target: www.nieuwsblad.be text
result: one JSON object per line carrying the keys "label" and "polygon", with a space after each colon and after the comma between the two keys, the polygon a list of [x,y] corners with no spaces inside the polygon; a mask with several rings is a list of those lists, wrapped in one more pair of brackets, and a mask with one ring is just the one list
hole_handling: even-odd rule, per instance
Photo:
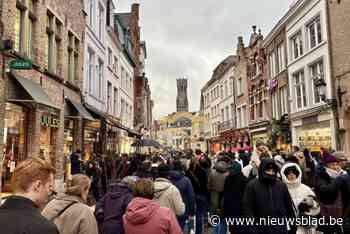
{"label": "www.nieuwsblad.be text", "polygon": [[319,218],[309,216],[309,217],[286,218],[282,218],[270,217],[270,216],[262,218],[221,218],[217,215],[210,215],[208,218],[208,222],[213,226],[218,226],[222,221],[228,226],[278,226],[276,225],[283,226],[317,226],[332,225],[330,226],[337,225],[343,225],[343,218],[325,217],[317,217]]}

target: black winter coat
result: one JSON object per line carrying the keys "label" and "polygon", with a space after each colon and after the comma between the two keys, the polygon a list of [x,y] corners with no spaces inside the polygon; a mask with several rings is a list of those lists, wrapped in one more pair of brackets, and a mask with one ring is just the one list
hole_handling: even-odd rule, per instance
{"label": "black winter coat", "polygon": [[208,182],[208,175],[205,169],[199,165],[197,165],[194,171],[195,172],[193,172],[189,170],[186,173],[186,175],[191,181],[195,195],[200,195],[205,196],[208,200],[209,198],[209,194],[207,186]]}
{"label": "black winter coat", "polygon": [[236,174],[231,173],[226,177],[225,181],[223,197],[223,206],[224,216],[227,217],[234,218],[243,216],[242,215],[242,201],[245,188],[247,184],[248,180],[242,173]]}
{"label": "black winter coat", "polygon": [[[276,219],[282,218],[294,218],[295,214],[293,206],[293,203],[286,185],[276,178],[273,181],[267,180],[264,172],[269,165],[277,166],[272,159],[266,159],[261,162],[259,169],[259,177],[250,181],[246,187],[243,198],[243,215],[246,217],[255,218],[255,222],[259,222],[259,218],[265,218],[267,223],[268,217]],[[287,234],[287,225],[265,225],[256,226],[252,225],[246,225],[244,234]]]}
{"label": "black winter coat", "polygon": [[331,178],[326,171],[325,166],[321,165],[317,168],[317,172],[315,180],[315,191],[317,196],[322,204],[324,204],[329,205],[334,203],[338,195],[339,189],[339,184],[337,180]]}
{"label": "black winter coat", "polygon": [[58,230],[55,224],[49,221],[44,217],[41,214],[39,210],[32,201],[26,198],[18,196],[9,196],[0,208],[0,221],[1,233],[8,234],[59,234]]}

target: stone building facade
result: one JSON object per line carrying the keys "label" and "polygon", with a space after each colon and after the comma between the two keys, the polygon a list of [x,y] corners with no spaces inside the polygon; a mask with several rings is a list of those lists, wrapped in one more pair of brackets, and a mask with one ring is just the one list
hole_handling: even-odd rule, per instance
{"label": "stone building facade", "polygon": [[187,94],[187,90],[188,80],[184,78],[185,79],[177,79],[177,91],[176,108],[177,112],[188,112],[189,110]]}
{"label": "stone building facade", "polygon": [[[5,182],[3,189],[8,191],[8,183],[15,165],[26,157],[41,156],[52,162],[57,170],[55,178],[59,191],[63,184],[65,169],[65,126],[66,120],[73,120],[71,124],[70,147],[76,149],[81,147],[82,141],[82,133],[79,129],[81,117],[80,113],[70,114],[69,118],[65,118],[68,113],[68,106],[78,112],[74,105],[81,105],[81,92],[84,50],[84,36],[85,14],[83,10],[83,1],[70,1],[66,0],[56,5],[54,1],[25,0],[27,1],[2,1],[2,20],[6,19],[7,24],[3,31],[3,39],[10,39],[13,43],[13,50],[2,53],[4,63],[1,70],[1,91],[3,99],[1,103],[1,114],[0,122],[1,131],[4,135],[5,143],[0,150],[4,155],[2,175]],[[22,70],[10,69],[10,61],[30,61],[34,66],[29,70]]]}
{"label": "stone building facade", "polygon": [[350,74],[350,62],[349,64],[350,52],[349,42],[350,34],[350,14],[349,16],[350,8],[350,2],[345,0],[332,0],[330,1],[326,1],[327,7],[328,24],[330,51],[330,59],[332,67],[333,91],[337,97],[338,105],[339,129],[337,136],[339,137],[338,142],[339,150],[344,151],[348,156],[350,152]]}

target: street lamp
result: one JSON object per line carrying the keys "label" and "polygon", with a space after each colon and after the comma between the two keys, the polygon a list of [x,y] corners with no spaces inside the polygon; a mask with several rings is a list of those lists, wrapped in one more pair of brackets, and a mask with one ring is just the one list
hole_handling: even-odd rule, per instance
{"label": "street lamp", "polygon": [[336,99],[327,99],[327,92],[326,88],[327,84],[324,79],[324,76],[321,74],[319,74],[315,79],[315,85],[318,90],[318,93],[321,100],[322,101],[331,106],[336,105],[337,101]]}

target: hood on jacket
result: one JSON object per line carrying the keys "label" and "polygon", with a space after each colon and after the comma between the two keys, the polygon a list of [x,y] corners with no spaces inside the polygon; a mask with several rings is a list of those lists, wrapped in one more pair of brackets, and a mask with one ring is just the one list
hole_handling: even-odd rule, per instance
{"label": "hood on jacket", "polygon": [[83,201],[80,197],[68,195],[66,194],[60,194],[49,203],[50,207],[45,216],[48,219],[52,219],[52,218],[57,216],[57,214],[67,207],[70,204],[74,202],[77,203],[83,203]]}
{"label": "hood on jacket", "polygon": [[169,177],[171,181],[177,181],[181,180],[184,176],[183,172],[175,170],[173,170],[169,172]]}
{"label": "hood on jacket", "polygon": [[[288,185],[300,185],[302,180],[302,172],[299,165],[295,163],[286,163],[281,169],[281,173],[282,181]],[[292,182],[289,181],[285,173],[288,170],[292,169],[294,167],[298,172],[298,173],[296,181]]]}
{"label": "hood on jacket", "polygon": [[[261,162],[258,171],[258,179],[262,182],[268,184],[274,183],[277,179],[277,174],[279,170],[279,169],[277,165],[273,159],[268,159],[270,158],[261,160]],[[265,173],[265,169],[266,170],[271,167],[272,167],[275,172],[275,175],[269,175]]]}
{"label": "hood on jacket", "polygon": [[110,192],[108,193],[111,198],[114,199],[124,196],[125,194],[132,193],[132,191],[130,187],[125,183],[121,182],[121,183],[112,184],[110,187]]}
{"label": "hood on jacket", "polygon": [[218,172],[220,173],[224,173],[228,171],[229,166],[228,165],[225,161],[218,161],[215,165],[214,169]]}
{"label": "hood on jacket", "polygon": [[143,224],[147,223],[157,212],[160,208],[160,205],[156,202],[152,200],[144,198],[138,197],[132,200],[128,206],[124,216],[127,221],[134,225]]}
{"label": "hood on jacket", "polygon": [[157,178],[154,182],[154,198],[158,200],[163,193],[164,192],[172,186],[172,183],[168,180],[164,178]]}

